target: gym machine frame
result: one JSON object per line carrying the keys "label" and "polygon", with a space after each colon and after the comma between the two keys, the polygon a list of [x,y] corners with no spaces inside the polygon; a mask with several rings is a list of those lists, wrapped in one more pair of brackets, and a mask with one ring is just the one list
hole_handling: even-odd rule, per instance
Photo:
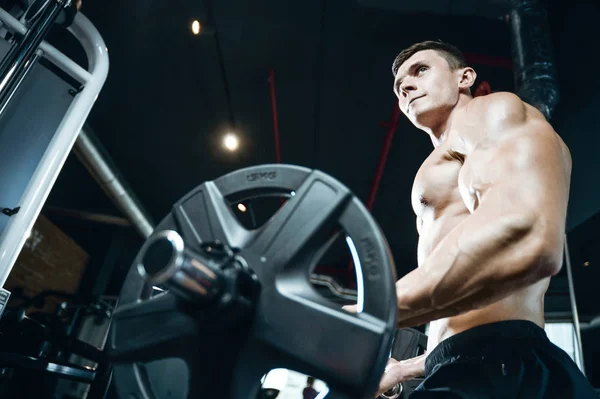
{"label": "gym machine frame", "polygon": [[[88,62],[87,71],[48,43],[44,39],[64,10],[69,6],[73,7],[70,0],[54,0],[45,4],[30,24],[29,29],[5,10],[0,8],[0,19],[3,27],[14,34],[15,38],[8,52],[0,64],[0,118],[31,70],[42,56],[81,84],[42,156],[25,189],[0,238],[0,285],[4,285],[65,161],[106,80],[109,67],[109,61],[106,46],[99,32],[86,17],[78,13],[68,29],[84,48]],[[62,365],[47,359],[37,359],[18,355],[4,354],[2,360],[5,364],[47,372],[76,381],[91,383],[90,397],[103,397],[112,371],[105,360],[101,350],[76,340],[69,340],[68,345],[72,353],[80,354],[99,364],[96,370],[72,365]]]}
{"label": "gym machine frame", "polygon": [[19,202],[19,211],[12,215],[0,237],[0,286],[4,285],[21,250],[66,159],[105,82],[109,67],[109,60],[106,46],[100,34],[90,21],[79,12],[68,29],[83,47],[89,62],[86,70],[42,39],[58,14],[54,11],[63,5],[63,1],[53,1],[30,30],[5,10],[0,9],[0,18],[5,28],[24,38],[20,42],[15,43],[0,67],[0,97],[9,101],[37,57],[43,57],[65,72],[82,85],[82,90],[77,93],[52,138],[28,184]]}

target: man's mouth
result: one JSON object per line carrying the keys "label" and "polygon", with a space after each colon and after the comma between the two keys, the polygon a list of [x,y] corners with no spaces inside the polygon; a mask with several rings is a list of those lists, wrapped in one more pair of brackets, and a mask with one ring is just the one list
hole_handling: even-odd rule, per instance
{"label": "man's mouth", "polygon": [[410,105],[416,100],[423,97],[424,96],[419,96],[421,97],[416,97],[411,99],[407,105],[407,111],[405,112],[409,112],[410,108]]}
{"label": "man's mouth", "polygon": [[408,105],[409,107],[412,103],[413,102],[418,99],[424,97],[422,96],[418,97],[417,97],[410,100]]}

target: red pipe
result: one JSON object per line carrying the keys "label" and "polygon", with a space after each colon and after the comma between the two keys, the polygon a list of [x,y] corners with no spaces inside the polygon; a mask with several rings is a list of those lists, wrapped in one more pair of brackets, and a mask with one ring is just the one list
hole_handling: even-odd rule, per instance
{"label": "red pipe", "polygon": [[482,65],[502,68],[509,69],[513,69],[513,63],[512,59],[503,57],[483,55],[479,54],[464,54],[466,61],[470,64],[477,64]]}
{"label": "red pipe", "polygon": [[374,203],[376,194],[378,190],[380,181],[383,175],[384,169],[392,142],[393,137],[397,127],[400,115],[400,110],[396,102],[390,120],[383,125],[388,128],[387,129],[383,147],[381,151],[375,175],[372,183],[371,190],[367,204],[367,210],[372,210]]}
{"label": "red pipe", "polygon": [[474,97],[484,96],[489,94],[492,92],[491,87],[488,81],[482,81],[477,87],[473,96]]}
{"label": "red pipe", "polygon": [[281,163],[280,143],[279,138],[279,133],[278,116],[276,103],[275,86],[274,70],[270,68],[269,73],[269,83],[271,103],[274,134],[276,163]]}

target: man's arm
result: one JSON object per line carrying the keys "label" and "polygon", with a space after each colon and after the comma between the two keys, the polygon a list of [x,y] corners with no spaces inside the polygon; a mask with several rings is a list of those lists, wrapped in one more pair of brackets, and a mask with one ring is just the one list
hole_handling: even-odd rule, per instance
{"label": "man's arm", "polygon": [[542,279],[556,274],[560,270],[571,166],[569,154],[564,151],[559,138],[542,116],[523,104],[516,96],[506,93],[491,94],[483,108],[489,118],[487,131],[473,141],[474,149],[468,155],[460,174],[461,192],[471,213],[442,240],[419,268],[406,275],[396,283],[399,327],[408,327],[482,308]]}

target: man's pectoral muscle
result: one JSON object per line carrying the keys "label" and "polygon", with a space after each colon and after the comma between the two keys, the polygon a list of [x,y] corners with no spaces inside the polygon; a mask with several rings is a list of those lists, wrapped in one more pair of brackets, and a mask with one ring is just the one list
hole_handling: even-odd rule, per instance
{"label": "man's pectoral muscle", "polygon": [[544,278],[554,275],[560,270],[571,164],[566,147],[543,117],[512,94],[498,93],[484,97],[481,101],[473,100],[470,112],[487,112],[479,137],[461,137],[472,149],[467,155],[459,175],[459,187],[466,206],[471,213],[445,236],[418,268],[396,282],[399,327],[419,325],[437,319],[454,316],[487,306]]}

